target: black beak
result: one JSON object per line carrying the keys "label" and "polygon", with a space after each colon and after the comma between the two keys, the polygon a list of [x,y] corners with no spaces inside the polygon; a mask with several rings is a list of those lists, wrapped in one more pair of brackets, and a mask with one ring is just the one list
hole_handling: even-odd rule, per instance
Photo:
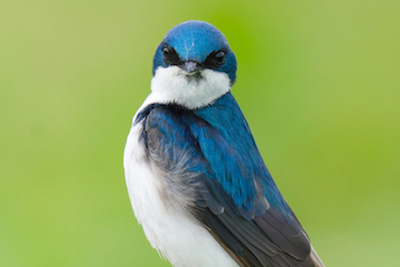
{"label": "black beak", "polygon": [[185,70],[190,74],[197,72],[203,69],[196,61],[187,61],[182,63],[184,64],[180,67]]}

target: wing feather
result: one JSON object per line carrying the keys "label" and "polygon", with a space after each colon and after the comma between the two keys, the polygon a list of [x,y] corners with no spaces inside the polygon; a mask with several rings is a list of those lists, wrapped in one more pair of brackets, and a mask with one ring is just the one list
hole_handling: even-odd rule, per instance
{"label": "wing feather", "polygon": [[[184,184],[189,190],[194,203],[188,206],[193,214],[211,233],[241,266],[261,267],[266,266],[323,266],[314,263],[310,256],[311,246],[307,235],[279,192],[262,159],[246,122],[233,96],[229,93],[219,99],[212,105],[193,111],[175,104],[154,104],[147,107],[137,116],[136,123],[143,123],[143,141],[146,145],[149,157],[157,157],[156,164],[167,173],[174,171],[180,175],[171,182]],[[184,164],[178,162],[183,160],[181,154],[185,154]],[[179,165],[180,171],[175,171]]]}

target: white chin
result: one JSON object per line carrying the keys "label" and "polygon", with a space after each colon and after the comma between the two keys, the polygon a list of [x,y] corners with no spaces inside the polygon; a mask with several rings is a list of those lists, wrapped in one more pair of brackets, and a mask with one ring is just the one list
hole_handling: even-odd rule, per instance
{"label": "white chin", "polygon": [[229,76],[225,73],[219,72],[209,69],[204,69],[199,74],[191,75],[177,66],[171,66],[166,68],[160,67],[157,68],[154,76],[152,79],[151,84],[152,94],[148,97],[151,97],[153,103],[176,103],[184,106],[190,109],[194,109],[206,106],[213,103],[214,100],[227,93],[230,89],[230,81]]}

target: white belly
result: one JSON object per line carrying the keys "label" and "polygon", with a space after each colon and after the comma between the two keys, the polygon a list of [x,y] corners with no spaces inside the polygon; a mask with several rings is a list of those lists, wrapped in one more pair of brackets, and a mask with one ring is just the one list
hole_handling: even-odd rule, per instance
{"label": "white belly", "polygon": [[142,125],[139,123],[132,127],[127,142],[124,154],[124,164],[126,181],[131,204],[136,218],[143,228],[146,236],[151,245],[165,256],[171,264],[177,267],[240,267],[204,227],[192,215],[179,205],[173,205],[163,200],[160,194],[163,190],[161,182],[163,178],[159,170],[149,165],[143,146],[139,141]]}

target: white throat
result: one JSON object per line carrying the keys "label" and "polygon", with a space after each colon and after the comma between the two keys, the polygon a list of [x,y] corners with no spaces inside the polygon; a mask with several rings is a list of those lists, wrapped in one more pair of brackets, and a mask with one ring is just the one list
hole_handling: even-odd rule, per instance
{"label": "white throat", "polygon": [[208,69],[201,70],[201,78],[191,77],[188,73],[177,66],[170,66],[166,68],[158,67],[151,82],[152,97],[154,102],[163,103],[177,103],[190,109],[194,109],[209,105],[215,100],[226,93],[230,90],[230,80],[228,74]]}

